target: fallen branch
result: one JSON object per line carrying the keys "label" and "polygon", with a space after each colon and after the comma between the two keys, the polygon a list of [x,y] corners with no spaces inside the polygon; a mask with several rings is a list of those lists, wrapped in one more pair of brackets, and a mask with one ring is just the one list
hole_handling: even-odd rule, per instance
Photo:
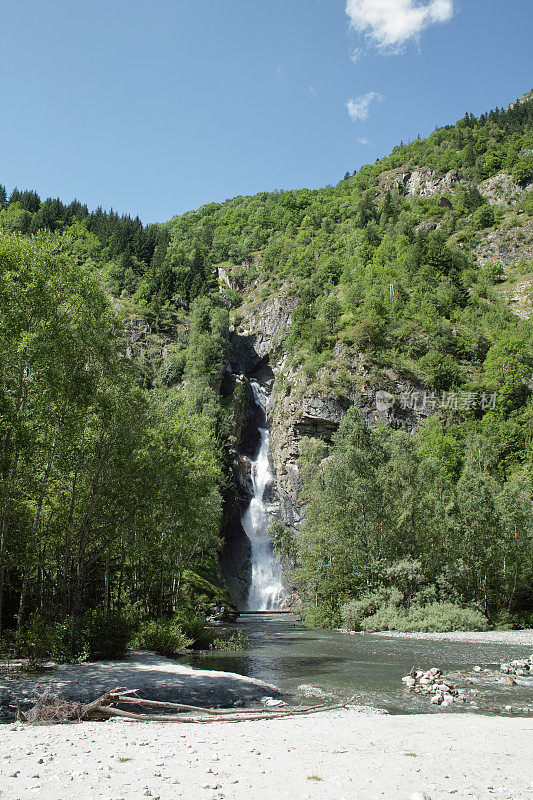
{"label": "fallen branch", "polygon": [[[122,717],[141,722],[167,722],[193,724],[203,724],[213,722],[233,722],[280,718],[291,716],[304,715],[345,708],[354,701],[355,695],[343,704],[324,704],[307,707],[300,706],[293,708],[272,708],[257,710],[213,709],[183,704],[160,701],[149,700],[135,696],[135,691],[118,688],[104,694],[88,704],[65,701],[46,693],[37,697],[37,702],[32,709],[24,714],[20,713],[20,719],[31,724],[38,724],[91,721]],[[127,703],[154,708],[168,708],[182,713],[172,715],[139,713],[116,708],[116,704],[123,705]],[[184,712],[196,714],[198,716],[184,716]]]}
{"label": "fallen branch", "polygon": [[158,715],[142,714],[109,707],[102,708],[102,714],[112,717],[122,717],[141,722],[149,722],[147,721],[198,724],[203,724],[215,722],[230,722],[253,721],[263,719],[270,719],[301,715],[305,715],[338,709],[347,708],[349,703],[324,706],[319,706],[296,709],[288,709],[283,711],[265,710],[254,712],[249,711],[237,712],[228,712],[225,716],[189,717],[174,715]]}

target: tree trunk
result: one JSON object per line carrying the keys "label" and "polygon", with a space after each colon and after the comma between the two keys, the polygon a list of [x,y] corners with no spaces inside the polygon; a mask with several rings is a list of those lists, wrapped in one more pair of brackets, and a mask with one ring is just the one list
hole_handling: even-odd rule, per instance
{"label": "tree trunk", "polygon": [[66,412],[68,405],[68,395],[64,401],[59,420],[55,430],[54,437],[50,451],[48,460],[33,520],[29,545],[30,551],[23,578],[19,604],[17,628],[20,627],[25,617],[29,587],[33,566],[35,544],[45,498],[59,438],[65,419]]}

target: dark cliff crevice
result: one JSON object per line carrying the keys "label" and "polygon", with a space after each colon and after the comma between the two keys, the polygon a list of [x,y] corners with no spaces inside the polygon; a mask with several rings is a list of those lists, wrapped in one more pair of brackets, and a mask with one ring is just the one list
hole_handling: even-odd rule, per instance
{"label": "dark cliff crevice", "polygon": [[268,355],[259,355],[255,350],[253,337],[232,334],[233,350],[229,367],[224,376],[223,391],[233,401],[233,432],[230,450],[228,485],[225,493],[222,529],[223,546],[220,558],[222,573],[235,604],[240,608],[245,605],[251,580],[251,545],[240,521],[253,496],[251,476],[251,459],[256,455],[260,442],[259,426],[265,426],[265,415],[255,402],[249,380],[254,377],[265,383],[272,383],[274,376],[268,365]]}

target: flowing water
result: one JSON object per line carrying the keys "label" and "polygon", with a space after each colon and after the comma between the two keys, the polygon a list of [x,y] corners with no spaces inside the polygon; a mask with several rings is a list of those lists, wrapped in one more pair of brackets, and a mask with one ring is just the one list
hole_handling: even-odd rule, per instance
{"label": "flowing water", "polygon": [[[246,604],[246,611],[270,611],[275,613],[257,614],[242,613],[237,625],[248,639],[247,651],[212,651],[187,655],[182,660],[196,667],[234,672],[263,680],[280,688],[288,703],[325,701],[338,702],[356,695],[358,703],[384,709],[392,713],[453,713],[462,712],[498,714],[502,713],[533,714],[533,679],[520,679],[515,687],[499,683],[497,668],[500,662],[531,655],[531,647],[415,639],[406,639],[358,634],[353,636],[332,631],[312,631],[304,629],[292,614],[276,614],[283,606],[285,598],[280,564],[273,551],[268,529],[273,519],[268,503],[268,488],[273,479],[269,464],[269,432],[266,426],[267,393],[257,381],[250,381],[256,403],[261,408],[265,424],[259,428],[260,446],[251,468],[253,497],[242,519],[242,525],[251,543],[252,578]],[[429,704],[429,699],[407,692],[400,679],[414,667],[425,669],[438,666],[448,678],[468,692],[467,704],[454,704],[444,712]],[[473,672],[474,665],[481,666],[481,672]]]}
{"label": "flowing water", "polygon": [[[265,493],[273,478],[269,463],[269,430],[265,427],[259,427],[260,446],[257,454],[251,465],[251,474],[253,489],[253,497],[241,520],[243,528],[251,543],[251,561],[252,571],[251,582],[246,604],[246,609],[250,611],[274,611],[281,608],[284,598],[281,565],[273,551],[272,542],[267,530],[274,519],[265,500]],[[266,422],[266,410],[268,395],[257,381],[250,381],[255,401],[262,411]]]}
{"label": "flowing water", "polygon": [[[392,713],[455,713],[460,712],[506,714],[505,706],[512,706],[512,715],[533,714],[533,678],[518,679],[518,686],[506,686],[498,682],[497,668],[501,662],[530,655],[532,647],[398,638],[365,634],[349,635],[331,631],[312,631],[304,629],[292,614],[247,615],[243,613],[237,624],[248,638],[248,650],[239,652],[221,652],[213,651],[187,656],[185,660],[193,666],[230,671],[260,679],[277,686],[284,692],[289,703],[343,701],[355,694],[358,703],[384,709]],[[437,666],[459,686],[468,689],[467,704],[455,704],[444,711],[430,704],[428,698],[415,695],[404,689],[400,679],[414,666],[426,669]],[[490,672],[473,673],[472,668],[476,665]]]}

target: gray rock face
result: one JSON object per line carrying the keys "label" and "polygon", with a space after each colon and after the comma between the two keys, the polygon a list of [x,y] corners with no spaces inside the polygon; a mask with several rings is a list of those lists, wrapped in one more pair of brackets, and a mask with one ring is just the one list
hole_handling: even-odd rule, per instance
{"label": "gray rock face", "polygon": [[484,235],[481,241],[474,250],[479,264],[481,265],[487,262],[499,262],[505,266],[509,266],[523,259],[527,262],[533,257],[533,220],[525,220],[522,224],[516,227],[502,226]]}
{"label": "gray rock face", "polygon": [[302,481],[297,461],[300,456],[300,444],[304,437],[319,439],[330,445],[333,436],[350,406],[355,406],[366,423],[372,428],[379,422],[386,422],[393,427],[411,431],[425,418],[435,412],[419,403],[420,408],[402,408],[402,404],[408,405],[413,392],[418,392],[419,399],[423,399],[423,387],[413,385],[401,379],[390,369],[383,385],[372,385],[362,361],[351,359],[339,343],[335,349],[338,365],[348,370],[353,380],[348,391],[342,393],[316,385],[310,387],[306,385],[302,375],[297,371],[287,373],[280,364],[273,395],[274,399],[271,420],[271,452],[280,506],[280,517],[285,524],[291,527],[297,526],[301,521],[305,511],[300,502]]}
{"label": "gray rock face", "polygon": [[448,172],[444,177],[440,177],[430,170],[416,170],[414,171],[405,173],[402,177],[402,182],[409,195],[416,195],[428,198],[440,193],[452,191],[460,179],[455,171]]}
{"label": "gray rock face", "polygon": [[276,350],[282,337],[290,325],[293,311],[297,302],[296,298],[281,294],[261,302],[244,306],[241,310],[242,322],[239,331],[234,333],[232,337],[234,352],[232,367],[235,371],[250,374],[259,368],[263,360]]}
{"label": "gray rock face", "polygon": [[458,188],[459,176],[455,171],[450,171],[443,176],[439,176],[431,170],[415,170],[406,172],[399,169],[386,172],[379,176],[377,196],[378,200],[388,191],[401,189],[410,195],[428,198],[438,194],[453,192]]}
{"label": "gray rock face", "polygon": [[275,398],[271,432],[271,451],[280,505],[280,516],[285,524],[293,526],[301,522],[302,512],[299,502],[302,484],[297,462],[300,455],[300,441],[305,436],[322,439],[329,443],[333,434],[337,429],[348,406],[331,395],[318,393],[300,396],[295,391]]}
{"label": "gray rock face", "polygon": [[530,189],[531,185],[522,187],[515,182],[511,175],[505,172],[501,172],[483,181],[479,185],[479,190],[490,205],[503,205],[510,206],[516,203],[523,197],[524,193]]}

